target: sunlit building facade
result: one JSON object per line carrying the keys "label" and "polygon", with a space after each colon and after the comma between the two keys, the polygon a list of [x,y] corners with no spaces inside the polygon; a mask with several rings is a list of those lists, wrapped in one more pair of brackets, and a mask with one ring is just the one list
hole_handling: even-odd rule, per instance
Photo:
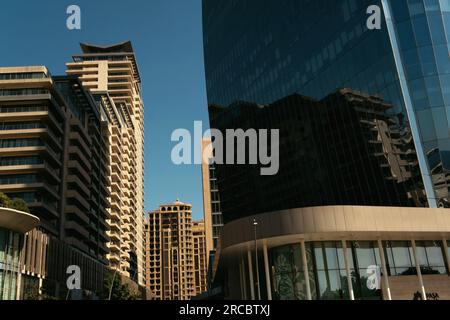
{"label": "sunlit building facade", "polygon": [[111,173],[109,177],[109,186],[111,205],[109,209],[110,217],[108,223],[110,227],[109,234],[111,240],[108,244],[109,253],[108,258],[111,267],[118,270],[124,275],[142,284],[144,283],[144,208],[144,108],[141,89],[141,80],[134,51],[130,42],[126,42],[116,45],[104,46],[81,44],[82,54],[73,56],[73,62],[67,63],[67,74],[78,76],[84,87],[94,94],[101,96],[96,98],[106,106],[107,116],[110,120],[108,131],[110,154]]}
{"label": "sunlit building facade", "polygon": [[146,256],[147,270],[147,287],[154,293],[157,300],[188,300],[195,295],[194,266],[193,254],[192,217],[192,205],[177,201],[173,204],[161,205],[159,209],[155,211],[149,212],[147,225],[148,241]]}

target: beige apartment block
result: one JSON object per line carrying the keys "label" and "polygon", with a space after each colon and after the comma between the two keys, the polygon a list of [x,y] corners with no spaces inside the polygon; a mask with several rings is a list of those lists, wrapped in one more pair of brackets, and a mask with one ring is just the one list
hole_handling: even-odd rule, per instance
{"label": "beige apartment block", "polygon": [[89,89],[99,101],[106,105],[107,115],[111,120],[108,128],[110,149],[110,157],[111,171],[109,177],[109,186],[111,206],[109,212],[111,217],[108,221],[110,231],[107,233],[112,240],[107,244],[110,251],[108,258],[111,267],[115,268],[125,275],[143,285],[144,281],[144,224],[144,108],[141,92],[141,81],[133,48],[130,42],[125,42],[120,44],[109,46],[104,46],[81,44],[82,54],[73,56],[73,62],[67,63],[67,74],[79,76],[84,87]]}
{"label": "beige apartment block", "polygon": [[204,138],[202,141],[202,151],[203,159],[201,167],[202,175],[203,206],[203,210],[205,229],[207,265],[207,270],[209,270],[217,248],[222,228],[223,228],[223,223],[218,182],[216,174],[216,168],[214,164],[209,163],[213,156],[213,146],[210,138]]}
{"label": "beige apartment block", "polygon": [[172,204],[161,205],[158,210],[149,212],[145,230],[146,246],[146,285],[155,295],[157,300],[188,300],[206,290],[206,254],[205,231],[204,222],[192,222],[192,205],[177,201]]}
{"label": "beige apartment block", "polygon": [[207,291],[207,267],[206,234],[205,224],[204,221],[194,221],[192,225],[193,249],[194,266],[195,296],[199,295]]}
{"label": "beige apartment block", "polygon": [[212,148],[212,143],[210,138],[202,138],[202,163],[201,167],[202,177],[203,204],[204,223],[206,232],[205,238],[206,240],[207,264],[209,266],[209,254],[214,247],[214,244],[212,235],[213,231],[212,220],[211,190],[210,168],[210,164],[207,160],[211,159],[213,155]]}

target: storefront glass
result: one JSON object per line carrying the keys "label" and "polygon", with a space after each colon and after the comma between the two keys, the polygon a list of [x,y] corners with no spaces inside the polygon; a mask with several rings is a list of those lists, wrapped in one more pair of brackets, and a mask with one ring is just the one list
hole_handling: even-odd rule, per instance
{"label": "storefront glass", "polygon": [[302,267],[300,248],[300,244],[297,245],[291,245],[275,248],[270,253],[272,265],[272,271],[273,295],[275,300],[306,300],[306,285],[304,273]]}
{"label": "storefront glass", "polygon": [[0,300],[16,300],[17,282],[19,267],[19,263],[20,235],[11,231],[0,228]]}
{"label": "storefront glass", "polygon": [[[306,244],[306,255],[311,294],[312,299],[325,300],[350,300],[349,282],[347,276],[343,247],[341,242],[331,242],[310,242]],[[382,271],[380,253],[377,242],[369,241],[347,241],[347,247],[348,261],[352,287],[355,299],[374,300],[382,299],[381,283]],[[303,270],[303,264],[300,244],[295,244],[270,249],[270,253],[272,274],[273,294],[274,299],[287,300],[303,300],[307,298],[305,276]],[[401,261],[404,257],[403,247],[395,243],[393,249],[399,253],[399,267],[407,264]],[[433,264],[436,259],[434,255],[430,255]],[[440,266],[439,262],[434,263]]]}

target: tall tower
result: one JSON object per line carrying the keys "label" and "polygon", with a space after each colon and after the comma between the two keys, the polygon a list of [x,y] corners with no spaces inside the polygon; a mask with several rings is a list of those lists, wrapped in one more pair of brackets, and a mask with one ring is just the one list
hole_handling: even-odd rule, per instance
{"label": "tall tower", "polygon": [[[194,245],[192,214],[192,206],[178,201],[172,204],[160,205],[159,209],[155,211],[149,212],[148,221],[146,225],[146,265],[147,269],[146,276],[146,285],[155,295],[157,300],[187,300],[196,295],[195,287],[194,268]],[[197,235],[197,241],[201,238]]]}
{"label": "tall tower", "polygon": [[111,205],[109,209],[110,217],[108,221],[110,229],[109,234],[111,240],[108,245],[110,252],[108,258],[110,265],[118,270],[124,275],[143,284],[144,261],[143,257],[144,191],[144,108],[141,92],[141,80],[133,48],[130,42],[126,42],[115,45],[104,46],[81,44],[82,54],[73,56],[73,62],[67,63],[67,74],[79,76],[83,86],[95,94],[103,96],[99,99],[108,106],[108,116],[112,121],[110,125],[109,135],[110,171],[108,176]]}

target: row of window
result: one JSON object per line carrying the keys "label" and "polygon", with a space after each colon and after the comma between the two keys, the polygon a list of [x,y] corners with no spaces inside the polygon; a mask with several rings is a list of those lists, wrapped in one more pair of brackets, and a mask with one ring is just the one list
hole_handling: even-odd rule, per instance
{"label": "row of window", "polygon": [[20,238],[19,234],[0,228],[0,300],[14,300],[16,296],[17,273],[19,262]]}
{"label": "row of window", "polygon": [[35,156],[31,157],[0,157],[0,166],[12,166],[29,165],[33,165],[42,164],[45,162],[42,158]]}
{"label": "row of window", "polygon": [[[349,293],[344,254],[341,242],[314,242],[306,244],[306,252],[311,295],[316,299],[332,300],[337,299],[349,299]],[[300,245],[288,245],[270,250],[274,296],[276,299],[287,300],[301,300],[306,299],[306,279],[302,265],[301,250]],[[355,242],[348,242],[348,260],[353,290],[356,299],[381,299],[381,289],[369,287],[368,280],[369,276],[377,269],[382,273],[380,253],[377,242]],[[412,247],[410,241],[387,241],[382,243],[386,260],[386,265],[389,276],[417,275],[417,270]],[[416,241],[416,256],[422,274],[447,274],[448,270],[445,257],[444,246],[440,241]]]}
{"label": "row of window", "polygon": [[48,94],[49,92],[48,90],[44,89],[32,88],[28,88],[30,89],[0,89],[0,96],[14,96],[31,95],[35,95]]}
{"label": "row of window", "polygon": [[45,125],[41,122],[0,122],[0,130],[17,130],[36,129],[45,128]]}
{"label": "row of window", "polygon": [[17,174],[13,175],[0,175],[0,185],[22,184],[27,183],[33,183],[38,182],[38,178],[36,174],[27,174],[19,175],[21,174]]}
{"label": "row of window", "polygon": [[44,105],[3,105],[5,106],[0,106],[0,113],[11,113],[28,112],[48,111],[48,106]]}
{"label": "row of window", "polygon": [[29,79],[40,79],[45,78],[48,76],[43,72],[34,72],[30,73],[8,73],[0,74],[0,80],[10,80]]}
{"label": "row of window", "polygon": [[21,139],[12,139],[0,140],[0,148],[17,148],[22,147],[39,146],[43,146],[45,145],[43,141],[41,139],[37,138],[25,138]]}

